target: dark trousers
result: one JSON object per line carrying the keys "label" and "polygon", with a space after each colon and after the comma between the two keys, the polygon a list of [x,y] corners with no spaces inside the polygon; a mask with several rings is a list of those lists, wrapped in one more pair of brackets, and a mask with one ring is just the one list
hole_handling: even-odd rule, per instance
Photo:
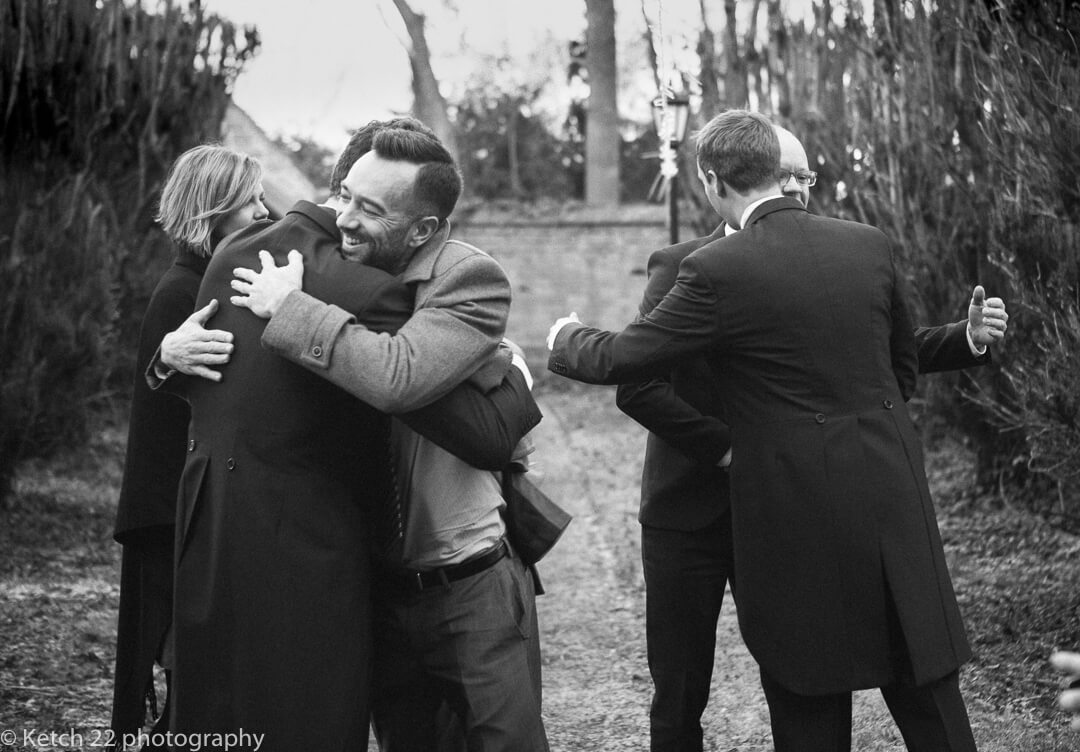
{"label": "dark trousers", "polygon": [[[173,574],[173,527],[161,526],[144,530],[123,546],[111,728],[118,739],[141,731],[146,719],[148,698],[158,701],[153,691],[153,669],[155,661],[160,659],[164,640],[172,620]],[[159,717],[168,726],[167,702]]]}
{"label": "dark trousers", "polygon": [[[376,587],[373,716],[376,737],[382,752],[428,752],[458,748],[474,752],[549,752],[541,714],[541,670],[538,629],[532,576],[519,558],[510,555],[477,575],[410,594],[394,590],[385,583]],[[449,737],[455,734],[464,738],[457,745]]]}
{"label": "dark trousers", "polygon": [[648,663],[654,687],[650,716],[650,749],[654,752],[700,752],[703,748],[703,734],[700,719],[708,701],[714,658],[717,623],[728,581],[734,586],[730,515],[725,515],[707,527],[692,531],[667,530],[648,526],[642,526],[642,555],[646,588],[646,632]]}
{"label": "dark trousers", "polygon": [[[921,686],[894,685],[881,688],[881,692],[910,752],[975,752],[976,748],[965,706],[959,689],[958,673],[954,671],[940,680]],[[820,696],[799,695],[783,688],[762,669],[761,679],[769,707],[775,752],[847,752],[851,751],[852,697],[850,692]]]}

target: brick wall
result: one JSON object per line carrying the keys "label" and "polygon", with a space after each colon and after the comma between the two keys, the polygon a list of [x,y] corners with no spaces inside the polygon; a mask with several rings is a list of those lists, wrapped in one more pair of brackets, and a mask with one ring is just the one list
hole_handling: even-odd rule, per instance
{"label": "brick wall", "polygon": [[[576,206],[540,210],[536,207],[510,211],[504,209],[481,209],[455,221],[454,236],[487,251],[504,267],[512,284],[513,300],[507,335],[526,350],[533,371],[544,368],[546,361],[545,337],[553,320],[574,310],[588,324],[610,329],[620,329],[635,317],[646,281],[646,263],[651,252],[668,244],[664,205],[631,205],[609,210],[588,209]],[[682,227],[680,239],[694,237],[691,227]]]}

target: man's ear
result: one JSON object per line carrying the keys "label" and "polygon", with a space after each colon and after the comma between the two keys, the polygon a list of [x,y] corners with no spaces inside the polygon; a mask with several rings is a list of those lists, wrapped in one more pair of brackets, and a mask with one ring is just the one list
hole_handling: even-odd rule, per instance
{"label": "man's ear", "polygon": [[440,222],[436,216],[426,216],[415,223],[411,236],[408,242],[411,247],[419,247],[428,241],[439,230]]}
{"label": "man's ear", "polygon": [[728,185],[717,176],[715,172],[709,171],[708,177],[716,195],[720,198],[725,198],[728,190]]}

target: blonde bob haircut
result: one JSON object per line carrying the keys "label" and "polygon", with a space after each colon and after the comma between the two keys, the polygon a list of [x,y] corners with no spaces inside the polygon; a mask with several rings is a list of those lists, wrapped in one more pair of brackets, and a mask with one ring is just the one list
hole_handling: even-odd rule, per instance
{"label": "blonde bob haircut", "polygon": [[225,216],[241,208],[253,198],[262,178],[262,168],[254,158],[219,145],[201,145],[184,152],[173,164],[162,192],[156,219],[169,237],[176,243],[201,256],[210,256],[216,241],[215,230]]}

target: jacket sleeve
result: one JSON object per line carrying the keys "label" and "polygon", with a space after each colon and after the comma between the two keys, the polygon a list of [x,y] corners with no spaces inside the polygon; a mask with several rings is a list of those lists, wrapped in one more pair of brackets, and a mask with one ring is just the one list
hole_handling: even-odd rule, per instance
{"label": "jacket sleeve", "polygon": [[914,335],[919,365],[919,374],[961,369],[986,364],[991,360],[989,347],[986,353],[980,356],[973,353],[969,345],[967,335],[967,319],[936,327],[920,327],[915,329]]}
{"label": "jacket sleeve", "polygon": [[643,380],[665,375],[674,363],[709,348],[723,348],[724,331],[719,318],[716,291],[692,255],[681,263],[676,284],[658,305],[645,317],[631,324],[621,332],[609,332],[573,323],[564,326],[557,335],[547,366],[552,372],[584,383],[613,384]]}
{"label": "jacket sleeve", "polygon": [[[727,425],[717,418],[705,414],[678,395],[669,377],[665,376],[646,381],[621,384],[617,387],[616,405],[631,418],[688,457],[703,464],[713,465],[720,461],[730,447],[730,435]],[[648,265],[648,283],[639,309],[641,317],[646,316],[663,298],[675,283],[679,265],[667,250],[660,250],[651,255]],[[695,369],[704,365],[697,363]]]}
{"label": "jacket sleeve", "polygon": [[423,301],[395,334],[375,331],[336,306],[324,304],[300,292],[292,292],[264,330],[262,344],[270,350],[317,373],[381,411],[397,415],[430,404],[476,372],[493,355],[504,334],[510,301],[510,285],[501,267],[492,258],[477,254],[460,260],[431,281]]}
{"label": "jacket sleeve", "polygon": [[895,253],[890,253],[892,264],[893,283],[892,287],[890,349],[892,368],[904,400],[909,400],[914,393],[916,385],[919,365],[912,325],[907,305],[908,295],[906,280],[896,267],[895,260]]}
{"label": "jacket sleeve", "polygon": [[466,382],[429,406],[397,416],[413,430],[478,469],[498,471],[508,466],[519,441],[541,421],[542,414],[530,392],[523,374],[516,368],[509,368],[500,385],[486,393],[470,382]]}

